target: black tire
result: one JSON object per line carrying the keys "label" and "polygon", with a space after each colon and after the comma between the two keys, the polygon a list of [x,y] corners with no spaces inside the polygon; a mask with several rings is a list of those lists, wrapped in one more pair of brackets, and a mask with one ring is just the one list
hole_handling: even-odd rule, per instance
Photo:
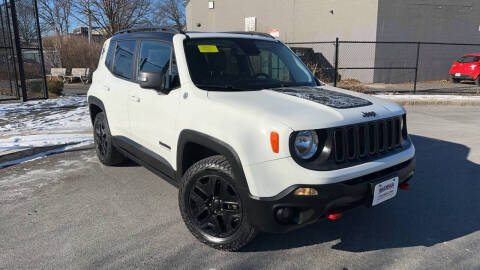
{"label": "black tire", "polygon": [[478,78],[475,79],[475,84],[478,86],[480,86],[480,75],[476,77]]}
{"label": "black tire", "polygon": [[257,229],[250,224],[246,213],[242,203],[245,200],[239,192],[238,185],[234,178],[230,163],[223,156],[217,155],[202,160],[196,163],[187,170],[182,179],[179,192],[179,205],[182,217],[187,227],[194,236],[201,242],[219,250],[234,251],[238,250],[246,245],[253,240],[257,233]]}
{"label": "black tire", "polygon": [[113,146],[112,141],[112,137],[109,129],[108,122],[104,113],[101,112],[96,115],[94,122],[94,141],[97,155],[99,159],[103,164],[108,165],[115,165],[120,163],[124,161],[124,156]]}
{"label": "black tire", "polygon": [[460,79],[455,78],[451,78],[452,83],[460,83]]}

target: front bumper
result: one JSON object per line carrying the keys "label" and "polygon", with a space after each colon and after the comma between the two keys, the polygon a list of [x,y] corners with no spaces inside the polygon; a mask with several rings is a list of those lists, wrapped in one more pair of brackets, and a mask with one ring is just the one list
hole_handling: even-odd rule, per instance
{"label": "front bumper", "polygon": [[[416,162],[414,157],[412,159],[382,170],[360,177],[341,182],[331,184],[315,185],[295,185],[288,188],[279,194],[273,197],[263,198],[254,198],[250,196],[245,203],[246,211],[252,224],[262,231],[267,232],[285,232],[293,230],[316,221],[321,218],[330,213],[342,212],[360,205],[370,205],[372,200],[371,183],[397,176],[399,177],[399,183],[405,183],[411,179],[414,173]],[[318,191],[318,195],[314,196],[296,196],[292,193],[299,187],[313,187]],[[288,209],[283,211],[280,219],[277,213],[280,209]]]}
{"label": "front bumper", "polygon": [[475,79],[472,75],[466,74],[462,74],[461,72],[460,76],[456,76],[456,73],[452,73],[450,74],[451,78],[461,80],[475,80]]}

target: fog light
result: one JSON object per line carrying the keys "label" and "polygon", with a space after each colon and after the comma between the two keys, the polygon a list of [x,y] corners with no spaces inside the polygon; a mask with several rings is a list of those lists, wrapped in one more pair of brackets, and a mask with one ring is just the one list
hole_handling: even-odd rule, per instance
{"label": "fog light", "polygon": [[294,222],[293,220],[296,213],[294,212],[296,212],[293,208],[287,207],[283,207],[285,208],[280,208],[276,210],[276,217],[279,222],[283,224],[291,224]]}
{"label": "fog light", "polygon": [[316,189],[312,188],[299,188],[295,190],[294,195],[299,196],[311,196],[318,195],[318,191]]}

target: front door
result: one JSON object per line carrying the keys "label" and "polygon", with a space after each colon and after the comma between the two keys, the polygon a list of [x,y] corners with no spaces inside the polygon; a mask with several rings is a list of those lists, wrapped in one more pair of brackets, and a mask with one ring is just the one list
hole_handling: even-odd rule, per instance
{"label": "front door", "polygon": [[173,54],[173,49],[171,43],[157,40],[141,40],[139,45],[137,65],[137,73],[144,71],[161,71],[165,73],[166,80],[165,85],[172,90],[166,92],[150,89],[143,89],[137,84],[132,90],[129,105],[130,133],[135,141],[141,145],[159,155],[170,163],[170,165],[175,164],[176,155],[172,150],[176,149],[177,138],[176,137],[176,121],[178,113],[180,98],[180,92],[178,74]]}

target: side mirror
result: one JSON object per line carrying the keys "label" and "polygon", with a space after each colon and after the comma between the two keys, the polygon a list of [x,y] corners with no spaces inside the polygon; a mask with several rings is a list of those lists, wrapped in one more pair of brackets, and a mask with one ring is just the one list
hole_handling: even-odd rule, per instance
{"label": "side mirror", "polygon": [[166,89],[165,84],[165,76],[164,72],[160,71],[142,71],[144,72],[139,72],[138,77],[138,79],[140,87],[147,89],[152,89],[160,91],[164,93],[168,93],[168,89]]}

